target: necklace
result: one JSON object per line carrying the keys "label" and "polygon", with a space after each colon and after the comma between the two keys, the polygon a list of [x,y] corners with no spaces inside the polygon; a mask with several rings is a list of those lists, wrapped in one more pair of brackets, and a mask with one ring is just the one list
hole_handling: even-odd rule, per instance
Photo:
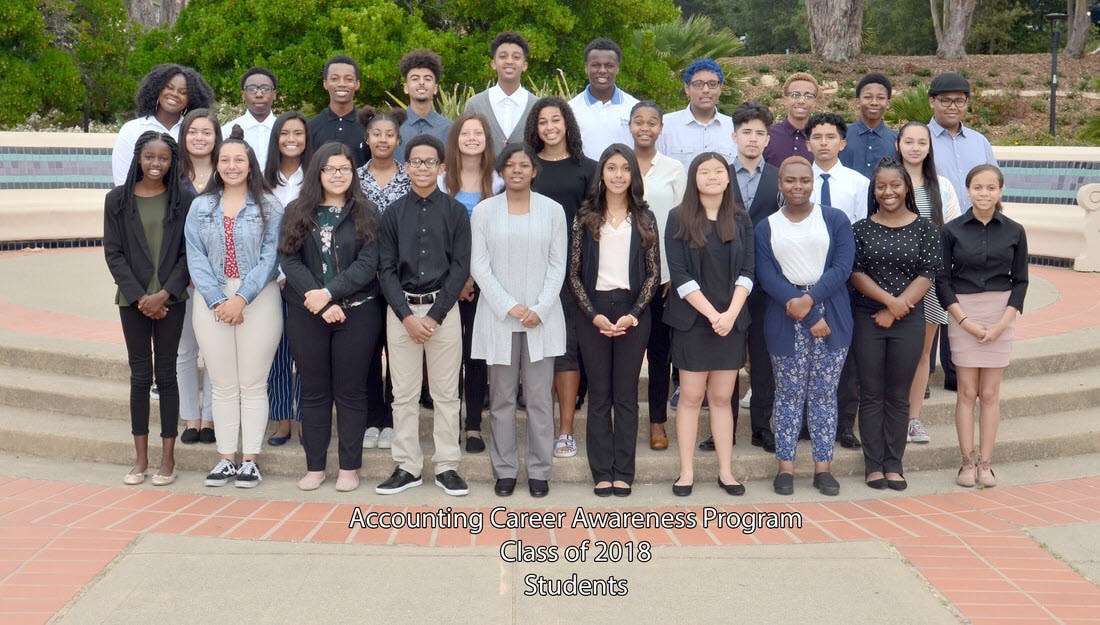
{"label": "necklace", "polygon": [[620,216],[615,215],[608,211],[608,220],[612,227],[617,227],[621,222],[625,220],[629,213],[625,212]]}

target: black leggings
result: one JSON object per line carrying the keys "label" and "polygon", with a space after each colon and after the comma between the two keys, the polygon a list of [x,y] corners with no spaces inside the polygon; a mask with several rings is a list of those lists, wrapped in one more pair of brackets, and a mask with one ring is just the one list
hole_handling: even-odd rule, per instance
{"label": "black leggings", "polygon": [[132,435],[146,437],[149,433],[150,407],[150,389],[154,380],[154,371],[160,397],[159,406],[162,438],[174,438],[178,435],[179,397],[176,372],[176,363],[179,343],[185,318],[185,306],[182,302],[168,307],[168,314],[164,319],[154,320],[146,316],[135,305],[119,307],[121,321],[131,373],[130,382],[130,408]]}

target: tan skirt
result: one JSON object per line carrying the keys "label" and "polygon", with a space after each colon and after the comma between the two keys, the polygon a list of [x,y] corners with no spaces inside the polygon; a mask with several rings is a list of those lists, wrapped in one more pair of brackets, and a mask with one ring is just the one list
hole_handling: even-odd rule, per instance
{"label": "tan skirt", "polygon": [[[977,338],[965,330],[949,315],[948,330],[953,364],[958,367],[983,368],[1005,368],[1009,363],[1015,331],[1016,319],[1012,319],[1008,327],[997,340],[984,344],[979,343]],[[958,301],[968,319],[989,326],[998,322],[1004,314],[1010,294],[1010,291],[992,291],[973,294],[957,294]]]}

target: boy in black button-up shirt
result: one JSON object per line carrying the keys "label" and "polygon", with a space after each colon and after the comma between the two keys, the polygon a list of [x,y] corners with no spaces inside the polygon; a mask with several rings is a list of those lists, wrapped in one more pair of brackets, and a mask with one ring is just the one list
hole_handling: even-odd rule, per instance
{"label": "boy in black button-up shirt", "polygon": [[387,348],[394,393],[393,410],[395,437],[391,454],[398,465],[391,477],[375,489],[380,494],[395,494],[423,483],[420,476],[424,460],[419,441],[419,396],[422,383],[422,363],[426,355],[430,390],[434,404],[435,483],[450,495],[466,495],[470,490],[456,471],[461,457],[458,439],[460,408],[458,381],[462,353],[459,315],[450,313],[469,275],[471,247],[470,221],[464,206],[438,189],[436,180],[443,167],[443,144],[431,135],[419,135],[408,142],[406,167],[413,190],[389,206],[382,218],[379,235],[381,288],[389,304],[387,315]]}

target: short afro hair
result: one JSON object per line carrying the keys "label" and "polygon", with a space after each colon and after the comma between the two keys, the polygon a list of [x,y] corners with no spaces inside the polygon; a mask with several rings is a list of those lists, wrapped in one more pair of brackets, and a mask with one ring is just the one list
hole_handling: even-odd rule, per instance
{"label": "short afro hair", "polygon": [[892,97],[892,85],[890,81],[884,74],[878,73],[870,73],[861,78],[857,85],[855,91],[856,98],[859,98],[863,88],[871,84],[879,84],[885,88],[888,99]]}
{"label": "short afro hair", "polygon": [[590,42],[584,50],[583,60],[587,63],[588,57],[591,52],[597,50],[606,50],[616,53],[617,61],[621,63],[622,59],[622,51],[620,46],[611,39],[604,37],[599,37]]}
{"label": "short afro hair", "polygon": [[521,35],[513,31],[505,31],[498,34],[492,41],[490,46],[491,54],[494,58],[499,47],[504,44],[513,44],[519,46],[522,50],[526,60],[530,55],[530,48],[526,39]]}
{"label": "short afro hair", "polygon": [[245,71],[240,82],[240,89],[243,91],[248,78],[254,75],[262,75],[267,77],[271,80],[273,88],[276,90],[278,89],[278,83],[275,74],[270,70],[264,67],[252,67]]}
{"label": "short afro hair", "polygon": [[352,66],[355,72],[356,80],[360,80],[360,68],[356,61],[349,56],[341,54],[340,55],[336,55],[327,60],[324,65],[322,79],[327,80],[329,70],[332,65],[337,64],[346,64]]}

